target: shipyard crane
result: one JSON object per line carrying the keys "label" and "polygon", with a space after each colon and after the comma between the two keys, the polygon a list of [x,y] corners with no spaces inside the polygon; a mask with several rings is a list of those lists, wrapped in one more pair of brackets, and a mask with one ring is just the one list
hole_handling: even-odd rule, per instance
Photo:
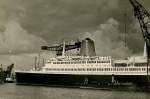
{"label": "shipyard crane", "polygon": [[[134,0],[129,0],[131,4],[133,7],[134,11],[134,15],[138,20],[140,24],[141,30],[146,44],[147,56],[147,76],[149,72],[148,66],[149,68],[150,62],[150,14],[138,1]],[[148,76],[148,80],[149,82],[149,78]]]}
{"label": "shipyard crane", "polygon": [[56,55],[58,56],[63,55],[65,51],[72,50],[73,49],[77,49],[81,47],[81,43],[82,42],[78,41],[73,44],[65,44],[65,42],[62,42],[64,43],[57,46],[42,46],[41,49],[44,50],[52,51],[56,51]]}
{"label": "shipyard crane", "polygon": [[8,66],[5,72],[6,78],[10,78],[11,76],[12,70],[14,67],[14,63],[12,63],[12,64]]}

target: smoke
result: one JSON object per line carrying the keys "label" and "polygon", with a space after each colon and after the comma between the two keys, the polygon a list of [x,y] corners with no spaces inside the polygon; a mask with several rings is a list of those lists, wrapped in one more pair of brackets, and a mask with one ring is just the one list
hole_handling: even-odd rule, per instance
{"label": "smoke", "polygon": [[124,57],[129,57],[127,56],[131,55],[132,52],[128,47],[127,45],[126,48],[124,43],[120,38],[121,34],[122,34],[119,30],[119,25],[120,25],[118,21],[112,18],[110,18],[104,23],[99,25],[98,29],[95,31],[90,33],[86,32],[88,33],[82,33],[85,34],[80,37],[81,38],[83,39],[88,37],[94,40],[95,42],[96,51],[97,55],[104,56],[109,56],[121,58]]}
{"label": "smoke", "polygon": [[95,41],[95,39],[94,35],[89,32],[84,32],[86,33],[80,33],[79,36],[80,34],[79,39],[81,41],[85,39],[85,38],[89,38],[94,41]]}

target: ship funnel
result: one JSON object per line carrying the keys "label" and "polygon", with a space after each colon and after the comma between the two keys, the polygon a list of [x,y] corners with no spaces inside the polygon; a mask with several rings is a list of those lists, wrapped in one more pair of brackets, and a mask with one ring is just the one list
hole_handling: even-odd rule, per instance
{"label": "ship funnel", "polygon": [[96,54],[95,50],[94,41],[89,38],[84,38],[86,39],[82,40],[81,44],[80,55],[83,56],[95,56]]}

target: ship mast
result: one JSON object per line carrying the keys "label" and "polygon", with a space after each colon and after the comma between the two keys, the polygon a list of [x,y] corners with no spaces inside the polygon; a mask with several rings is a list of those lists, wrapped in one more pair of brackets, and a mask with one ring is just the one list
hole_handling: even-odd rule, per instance
{"label": "ship mast", "polygon": [[64,39],[63,41],[63,45],[62,56],[65,56],[65,47],[66,45]]}

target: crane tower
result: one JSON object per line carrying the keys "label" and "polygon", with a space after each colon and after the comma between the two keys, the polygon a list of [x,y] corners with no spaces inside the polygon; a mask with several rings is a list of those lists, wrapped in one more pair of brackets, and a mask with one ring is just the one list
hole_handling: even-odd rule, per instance
{"label": "crane tower", "polygon": [[134,0],[129,0],[134,10],[134,16],[138,19],[141,29],[143,35],[146,45],[147,59],[147,71],[148,83],[149,81],[149,72],[150,58],[150,14],[138,1]]}

